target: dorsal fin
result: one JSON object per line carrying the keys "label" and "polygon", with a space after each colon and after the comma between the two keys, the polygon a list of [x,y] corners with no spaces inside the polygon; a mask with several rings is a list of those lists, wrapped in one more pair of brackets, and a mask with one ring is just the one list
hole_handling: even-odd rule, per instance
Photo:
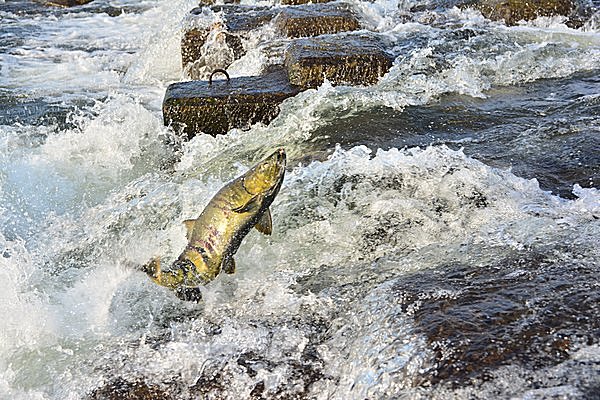
{"label": "dorsal fin", "polygon": [[266,235],[271,235],[272,233],[272,219],[271,215],[270,210],[268,207],[265,212],[261,217],[255,227],[258,231]]}
{"label": "dorsal fin", "polygon": [[193,231],[195,223],[196,223],[196,219],[190,219],[183,221],[184,226],[185,224],[186,230],[186,236],[188,240],[191,238],[191,235]]}

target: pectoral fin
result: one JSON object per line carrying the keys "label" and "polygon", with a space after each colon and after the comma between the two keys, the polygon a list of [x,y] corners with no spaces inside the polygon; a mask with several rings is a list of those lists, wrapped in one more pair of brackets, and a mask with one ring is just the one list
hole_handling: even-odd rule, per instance
{"label": "pectoral fin", "polygon": [[190,219],[183,221],[183,222],[186,228],[186,236],[188,240],[189,240],[193,231],[196,220],[194,219]]}
{"label": "pectoral fin", "polygon": [[222,265],[222,269],[225,273],[230,274],[231,274],[235,273],[236,267],[234,257],[224,258]]}
{"label": "pectoral fin", "polygon": [[262,200],[262,196],[258,195],[257,195],[253,197],[248,201],[248,202],[238,207],[233,209],[234,212],[239,213],[243,213],[248,212],[259,207]]}
{"label": "pectoral fin", "polygon": [[261,217],[257,224],[255,226],[256,229],[260,232],[266,235],[271,235],[272,233],[272,219],[271,215],[270,210],[268,207],[265,212]]}

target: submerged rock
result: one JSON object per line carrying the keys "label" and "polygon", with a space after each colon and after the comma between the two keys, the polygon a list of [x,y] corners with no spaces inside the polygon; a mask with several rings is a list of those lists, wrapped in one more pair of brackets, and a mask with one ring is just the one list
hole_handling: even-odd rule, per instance
{"label": "submerged rock", "polygon": [[[313,399],[313,386],[319,382],[330,382],[334,380],[327,370],[324,360],[320,357],[318,347],[329,326],[329,321],[321,316],[309,312],[301,317],[283,318],[268,322],[260,318],[238,325],[238,329],[263,330],[270,333],[261,340],[257,337],[256,345],[245,348],[232,343],[224,353],[213,353],[212,349],[223,345],[223,331],[232,332],[229,322],[210,321],[205,314],[188,315],[196,335],[201,332],[201,336],[195,336],[196,340],[201,340],[208,353],[191,350],[194,354],[191,358],[177,357],[181,363],[181,370],[176,362],[174,368],[165,368],[158,379],[134,371],[123,372],[121,366],[141,362],[133,354],[120,352],[112,357],[103,358],[108,364],[103,368],[106,374],[113,374],[116,378],[97,388],[87,396],[86,400],[185,400],[208,399]],[[176,350],[178,340],[168,334],[162,338],[146,339],[146,346],[150,346],[158,360]],[[179,317],[163,328],[171,332],[176,321],[182,321]]]}
{"label": "submerged rock", "polygon": [[246,128],[256,123],[261,122],[267,124],[279,114],[279,104],[284,100],[299,93],[300,89],[290,85],[285,72],[280,68],[260,76],[235,78],[230,81],[216,81],[211,84],[205,81],[178,82],[168,87],[163,103],[163,113],[165,125],[172,125],[183,130],[190,138],[201,132],[213,135],[224,134],[233,128]]}
{"label": "submerged rock", "polygon": [[48,5],[54,6],[65,7],[69,7],[82,5],[90,3],[90,2],[94,0],[47,0],[43,2]]}
{"label": "submerged rock", "polygon": [[317,36],[324,34],[333,34],[346,31],[353,31],[359,29],[360,25],[358,19],[349,5],[336,3],[337,4],[310,4],[302,6],[284,8],[280,13],[276,19],[276,24],[280,32],[284,35],[291,38]]}
{"label": "submerged rock", "polygon": [[311,88],[318,87],[327,79],[335,85],[345,84],[350,85],[368,85],[373,84],[391,68],[393,60],[392,56],[385,52],[377,39],[371,36],[357,35],[326,37],[294,40],[285,52],[285,63],[291,84],[304,88]]}
{"label": "submerged rock", "polygon": [[153,385],[150,385],[141,380],[132,382],[120,378],[117,379],[93,391],[93,393],[89,396],[89,400],[172,400],[176,399],[172,395]]}
{"label": "submerged rock", "polygon": [[539,17],[564,16],[571,16],[578,9],[578,2],[573,0],[482,0],[476,4],[476,7],[486,18],[494,20],[504,20],[507,25],[514,25],[519,21],[523,20],[528,21],[533,20]]}
{"label": "submerged rock", "polygon": [[[239,381],[241,375],[246,382],[253,382],[253,385],[246,398],[253,399],[292,399],[301,400],[314,398],[310,395],[311,386],[316,382],[326,377],[323,371],[323,361],[316,356],[316,351],[310,344],[298,360],[287,360],[283,362],[273,361],[262,355],[251,352],[241,353],[233,363],[223,366],[214,365],[206,368],[198,378],[195,384],[189,388],[191,398],[214,399],[228,398],[230,394],[230,388],[234,382]],[[286,372],[286,379],[275,385],[271,382],[265,382],[264,376],[278,370]]]}
{"label": "submerged rock", "polygon": [[435,354],[435,368],[429,372],[428,380],[433,383],[442,382],[461,385],[477,380],[484,381],[500,366],[517,364],[532,370],[554,365],[566,360],[571,352],[582,346],[597,344],[600,333],[600,286],[593,281],[599,270],[592,262],[587,263],[571,260],[558,260],[554,254],[518,254],[495,265],[451,265],[433,272],[421,272],[401,280],[395,289],[402,300],[404,310],[416,320],[419,332],[427,338]]}

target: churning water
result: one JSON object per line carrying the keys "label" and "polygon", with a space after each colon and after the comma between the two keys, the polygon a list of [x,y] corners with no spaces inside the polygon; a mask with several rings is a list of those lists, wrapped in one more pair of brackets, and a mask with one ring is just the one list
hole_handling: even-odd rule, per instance
{"label": "churning water", "polygon": [[[99,0],[75,9],[50,9],[28,1],[0,1],[0,399],[64,399],[115,398],[136,394],[141,398],[422,399],[516,398],[520,399],[597,398],[600,394],[600,191],[600,38],[594,18],[580,29],[568,28],[560,18],[543,18],[511,28],[484,19],[477,12],[445,6],[448,2],[379,0],[373,2],[353,1],[368,29],[380,33],[396,57],[392,70],[372,87],[333,87],[328,83],[286,101],[273,124],[214,138],[201,135],[181,144],[176,133],[162,126],[161,103],[167,84],[182,79],[179,44],[186,14],[197,4],[191,0]],[[236,275],[221,276],[201,290],[205,299],[199,303],[182,302],[169,291],[150,282],[136,267],[157,254],[172,260],[186,244],[182,220],[195,217],[223,184],[281,145],[291,158],[285,182],[273,205],[274,233],[270,238],[251,231],[238,252]],[[229,69],[233,75],[252,75],[270,61],[264,38],[278,40],[268,25],[246,43],[249,52]]]}

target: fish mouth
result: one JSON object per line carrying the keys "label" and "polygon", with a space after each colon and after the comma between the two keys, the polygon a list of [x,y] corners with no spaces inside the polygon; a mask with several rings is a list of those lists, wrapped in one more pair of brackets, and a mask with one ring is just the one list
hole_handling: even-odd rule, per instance
{"label": "fish mouth", "polygon": [[268,162],[273,162],[277,165],[276,166],[282,169],[285,168],[286,162],[286,153],[284,148],[279,148],[268,157],[265,161]]}
{"label": "fish mouth", "polygon": [[286,153],[284,148],[279,148],[274,154],[278,165],[280,168],[280,175],[282,175],[285,169],[286,163]]}
{"label": "fish mouth", "polygon": [[284,148],[280,148],[276,150],[274,154],[276,157],[278,162],[281,163],[285,163],[286,159],[286,153]]}
{"label": "fish mouth", "polygon": [[279,148],[270,156],[274,158],[275,163],[275,167],[277,170],[277,175],[276,180],[280,182],[283,178],[284,172],[285,174],[286,160],[286,153],[284,148]]}

